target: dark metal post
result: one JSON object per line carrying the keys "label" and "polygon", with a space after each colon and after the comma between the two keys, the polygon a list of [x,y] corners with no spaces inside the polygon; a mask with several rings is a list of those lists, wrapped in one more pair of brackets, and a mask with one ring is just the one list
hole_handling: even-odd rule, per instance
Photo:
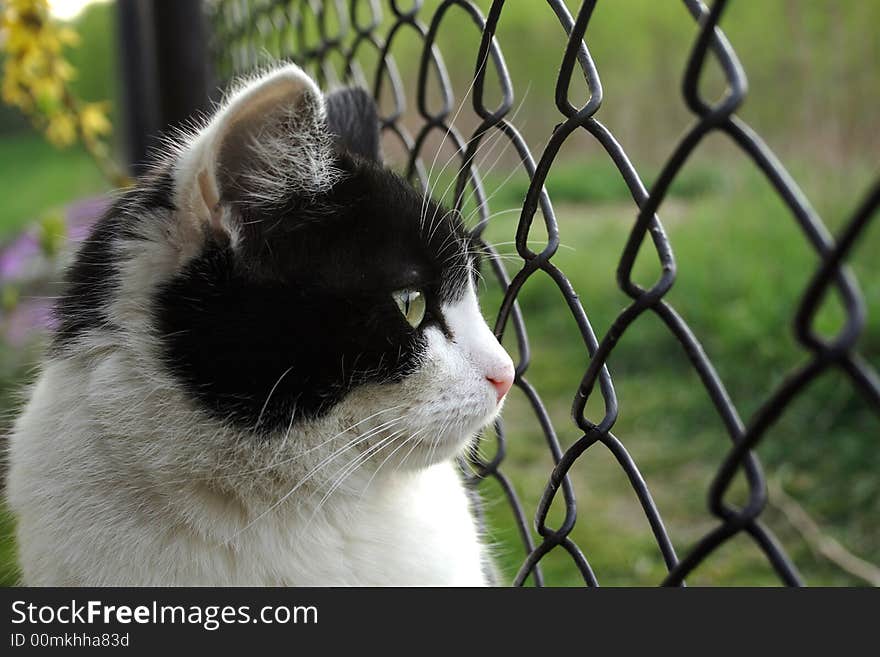
{"label": "dark metal post", "polygon": [[153,11],[155,49],[160,85],[160,99],[161,117],[165,126],[179,125],[191,118],[196,111],[208,109],[210,92],[212,88],[208,47],[208,31],[201,0],[153,0]]}
{"label": "dark metal post", "polygon": [[208,50],[208,32],[200,0],[118,0],[118,25],[123,97],[124,130],[127,161],[132,174],[143,173],[150,150],[159,135],[170,127],[182,125],[197,112],[208,107],[212,80]]}
{"label": "dark metal post", "polygon": [[154,53],[154,42],[152,11],[153,5],[152,0],[119,0],[117,7],[117,23],[122,99],[122,117],[125,153],[125,158],[131,172],[136,175],[141,173],[149,149],[150,137],[159,131],[161,125],[159,103],[159,84]]}

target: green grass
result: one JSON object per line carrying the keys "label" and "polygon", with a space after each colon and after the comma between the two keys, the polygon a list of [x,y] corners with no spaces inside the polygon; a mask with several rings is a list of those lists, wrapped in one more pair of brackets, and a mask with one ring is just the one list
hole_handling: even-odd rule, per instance
{"label": "green grass", "polygon": [[[792,337],[791,319],[817,260],[777,198],[756,174],[737,169],[725,186],[711,185],[701,192],[674,195],[660,210],[675,253],[680,275],[666,299],[686,319],[703,344],[745,420],[807,356]],[[634,457],[653,493],[680,555],[714,524],[706,508],[706,490],[730,443],[721,423],[682,349],[658,318],[646,313],[625,334],[608,360],[621,409],[614,431]],[[864,558],[880,562],[880,538],[875,530],[880,511],[880,456],[876,449],[877,419],[844,376],[833,372],[813,383],[772,428],[758,450],[771,477],[782,476],[787,488],[828,532]],[[584,549],[602,584],[648,584],[660,581],[665,571],[647,522],[622,471],[603,445],[594,445],[571,470],[580,516],[571,537]],[[562,245],[553,260],[570,278],[600,339],[629,299],[616,287],[615,268],[635,215],[632,203],[612,202],[557,206]],[[540,272],[524,286],[520,299],[532,344],[532,362],[526,375],[542,396],[565,447],[581,436],[570,419],[571,398],[588,363],[585,350],[555,284]],[[523,498],[530,521],[551,465],[544,438],[522,394],[514,391],[505,410],[509,455],[504,468]],[[717,553],[688,580],[695,584],[772,584],[778,581],[752,542],[743,536]],[[875,265],[880,252],[876,230],[866,235],[853,260],[868,304],[869,322],[861,343],[862,354],[876,366],[880,363],[880,278]],[[815,555],[773,507],[764,515],[811,583],[833,585],[862,583]],[[498,491],[490,494],[490,522],[508,575],[515,573],[523,554]],[[577,573],[560,549],[544,570],[550,583],[577,584]],[[637,260],[635,279],[647,287],[659,276],[655,255],[646,247]],[[516,213],[499,217],[486,233],[491,241],[510,240],[517,217]],[[832,295],[816,323],[828,335],[838,328],[841,316]],[[603,417],[599,394],[594,391],[587,416],[595,422]],[[832,225],[855,205],[852,200],[833,208]],[[497,307],[498,292],[489,287],[483,309]],[[735,486],[731,501],[742,501],[744,486]],[[535,222],[536,250],[542,242],[539,216]],[[512,331],[505,337],[508,348],[514,350]],[[707,181],[717,179],[718,170],[706,174]],[[822,197],[818,205],[834,203]]]}
{"label": "green grass", "polygon": [[16,551],[14,533],[14,520],[12,516],[4,507],[0,506],[0,586],[6,587],[16,585],[19,578],[16,556]]}
{"label": "green grass", "polygon": [[[99,193],[107,189],[107,185],[87,154],[79,148],[59,150],[52,147],[39,136],[26,133],[0,136],[0,198],[4,199],[0,207],[0,241],[8,240],[24,228],[51,211],[61,208],[69,201]],[[32,374],[32,365],[37,357],[31,350],[17,351],[0,344],[0,427],[7,427],[18,405],[17,391]],[[16,583],[17,575],[13,534],[13,519],[0,506],[0,586]]]}
{"label": "green grass", "polygon": [[0,198],[4,199],[0,207],[0,239],[6,238],[47,210],[72,199],[88,196],[107,189],[100,173],[87,154],[79,148],[73,148],[59,151],[33,134],[12,135],[3,135],[0,139]]}
{"label": "green grass", "polygon": [[[703,163],[687,168],[659,213],[673,245],[680,275],[667,298],[699,337],[745,419],[806,356],[793,340],[790,322],[806,282],[817,261],[773,192],[748,168],[727,161]],[[614,432],[635,458],[652,491],[680,555],[715,524],[706,509],[706,489],[730,442],[680,347],[657,318],[647,313],[628,330],[608,361],[621,406]],[[758,449],[770,476],[784,476],[787,488],[828,532],[865,559],[880,562],[880,537],[875,529],[880,512],[880,450],[876,449],[877,421],[842,375],[831,374],[814,383],[772,429]],[[627,191],[606,161],[588,161],[577,164],[561,162],[547,182],[556,204],[563,246],[553,260],[570,278],[600,339],[629,299],[617,288],[614,270],[636,213]],[[603,445],[593,445],[570,472],[578,502],[578,520],[571,536],[585,552],[603,585],[658,583],[665,571],[646,520],[621,469]],[[532,360],[526,376],[539,392],[566,447],[580,436],[569,417],[572,395],[587,364],[586,353],[561,296],[549,278],[539,273],[525,285],[520,298],[531,340]],[[4,139],[0,164],[0,191],[9,202],[0,207],[0,233],[9,234],[51,206],[104,187],[89,161],[78,151],[57,153],[34,138]],[[529,525],[552,464],[541,431],[522,394],[514,390],[504,412],[509,451],[503,467],[524,502]],[[774,584],[778,581],[750,539],[741,536],[720,550],[688,580],[693,584]],[[880,241],[876,225],[862,240],[853,263],[869,307],[869,322],[861,343],[863,355],[876,366],[880,364]],[[833,226],[839,226],[870,174],[848,170],[835,179],[810,177],[807,162],[800,171],[812,197]],[[814,553],[771,506],[764,516],[811,583],[834,585],[861,583]],[[492,539],[505,574],[512,577],[522,558],[522,548],[499,489],[490,480],[484,487]],[[33,356],[2,349],[0,403],[5,416],[14,408],[12,393],[21,385]],[[0,583],[16,581],[11,518],[0,516]],[[564,552],[556,549],[543,563],[550,584],[577,585],[580,579]],[[486,235],[512,256],[516,212],[494,217]],[[525,192],[524,180],[515,176],[492,199],[494,212],[519,205]],[[648,286],[658,277],[657,257],[646,247],[638,258],[634,279]],[[831,298],[818,323],[829,333],[841,321]],[[484,309],[490,317],[500,295],[490,284],[484,295]],[[598,393],[593,393],[587,416],[596,421],[603,413]],[[544,238],[539,215],[530,236],[537,249]],[[505,178],[499,175],[486,182],[491,191]],[[559,523],[561,509],[554,507],[549,524]],[[742,486],[735,486],[732,500],[742,500]],[[505,342],[514,354],[512,331]]]}
{"label": "green grass", "polygon": [[[563,162],[551,172],[546,185],[548,191],[555,203],[598,203],[627,200],[631,198],[631,194],[620,175],[608,162],[596,159],[576,164],[569,162]],[[671,198],[689,199],[720,191],[724,185],[724,179],[720,171],[715,169],[702,168],[685,170],[674,182],[669,193]],[[528,181],[519,177],[503,186],[494,199],[494,204],[500,206],[515,206],[520,204],[528,191]]]}

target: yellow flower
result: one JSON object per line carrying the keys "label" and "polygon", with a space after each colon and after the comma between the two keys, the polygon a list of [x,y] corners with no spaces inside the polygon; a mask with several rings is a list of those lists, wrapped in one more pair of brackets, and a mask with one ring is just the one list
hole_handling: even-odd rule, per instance
{"label": "yellow flower", "polygon": [[49,117],[46,129],[46,136],[53,145],[60,147],[65,147],[69,146],[75,142],[77,134],[76,129],[76,122],[72,116],[65,112],[58,112]]}
{"label": "yellow flower", "polygon": [[60,58],[56,59],[52,68],[54,73],[59,80],[68,81],[76,77],[76,71],[66,60]]}
{"label": "yellow flower", "polygon": [[13,23],[3,27],[5,36],[4,49],[9,53],[13,54],[18,54],[38,48],[39,44],[39,33],[27,28]]}
{"label": "yellow flower", "polygon": [[59,80],[49,77],[42,77],[40,78],[31,80],[30,87],[32,96],[36,99],[38,106],[42,112],[49,114],[53,112],[61,103],[64,93],[64,89],[63,85]]}
{"label": "yellow flower", "polygon": [[83,105],[79,113],[80,117],[80,126],[83,134],[86,139],[93,139],[98,136],[110,134],[111,130],[111,125],[106,115],[106,103],[88,103]]}
{"label": "yellow flower", "polygon": [[58,40],[64,45],[75,46],[80,43],[80,37],[72,28],[65,27],[58,30]]}
{"label": "yellow flower", "polygon": [[42,14],[44,17],[48,12],[48,4],[47,0],[9,0],[10,9],[16,12],[21,13],[33,12],[39,15]]}
{"label": "yellow flower", "polygon": [[2,86],[2,96],[5,103],[27,110],[32,105],[30,96],[27,94],[15,69],[7,65],[4,72],[4,76]]}
{"label": "yellow flower", "polygon": [[106,144],[101,140],[112,132],[105,103],[83,103],[71,91],[68,82],[74,78],[76,72],[64,55],[64,47],[79,44],[79,37],[71,28],[56,25],[50,20],[48,0],[0,0],[0,56],[3,60],[3,76],[0,93],[4,102],[20,109],[52,144],[61,147],[69,146],[81,138],[86,149],[113,184],[124,185],[130,183],[112,161]]}

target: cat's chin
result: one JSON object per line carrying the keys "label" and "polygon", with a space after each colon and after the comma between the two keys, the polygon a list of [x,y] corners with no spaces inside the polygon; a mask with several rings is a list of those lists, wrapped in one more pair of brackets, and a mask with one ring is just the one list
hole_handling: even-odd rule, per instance
{"label": "cat's chin", "polygon": [[[419,439],[409,456],[401,459],[400,469],[427,467],[463,456],[476,441],[483,431],[491,431],[491,427],[501,410],[501,403],[483,417],[460,422],[459,426],[449,428],[429,434],[425,432],[425,437]],[[409,449],[401,450],[405,454]]]}
{"label": "cat's chin", "polygon": [[402,471],[416,471],[445,462],[452,460],[462,455],[467,451],[468,447],[475,439],[475,435],[464,435],[458,438],[445,437],[441,439],[432,440],[428,439],[420,441],[412,449],[411,454],[401,458],[394,468]]}

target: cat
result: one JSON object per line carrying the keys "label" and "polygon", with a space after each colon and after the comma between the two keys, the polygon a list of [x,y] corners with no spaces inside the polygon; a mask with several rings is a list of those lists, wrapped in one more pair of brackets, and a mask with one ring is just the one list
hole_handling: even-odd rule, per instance
{"label": "cat", "polygon": [[482,318],[475,293],[480,254],[456,214],[445,210],[381,164],[377,108],[366,91],[349,87],[324,95],[299,66],[287,64],[240,83],[202,128],[181,139],[101,218],[67,270],[66,292],[57,303],[57,327],[37,381],[10,437],[8,502],[16,517],[20,567],[25,585],[377,585],[492,585],[495,571],[457,460],[498,413],[515,377],[513,362]]}

